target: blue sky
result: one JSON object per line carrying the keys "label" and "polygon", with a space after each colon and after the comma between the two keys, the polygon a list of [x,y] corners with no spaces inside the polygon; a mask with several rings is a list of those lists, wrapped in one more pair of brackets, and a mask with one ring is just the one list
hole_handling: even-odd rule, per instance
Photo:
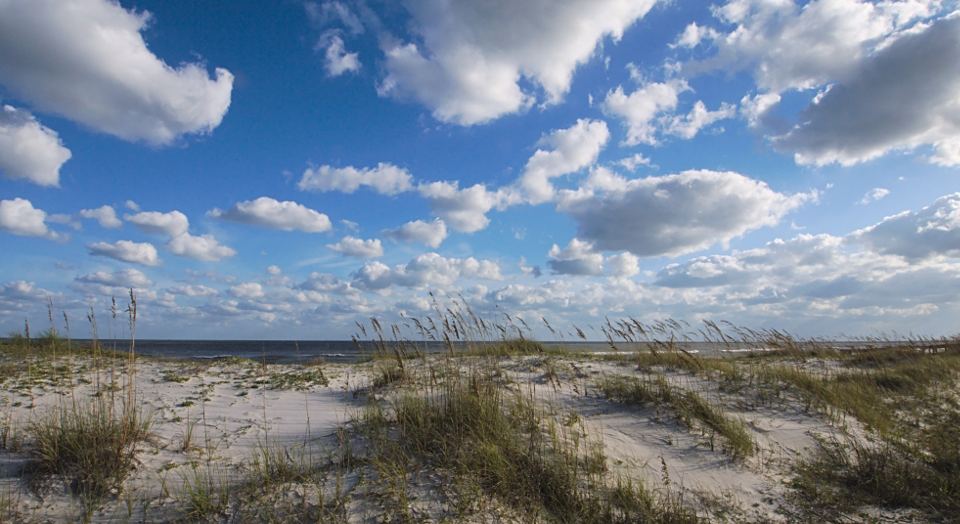
{"label": "blue sky", "polygon": [[358,319],[428,315],[430,291],[443,300],[461,296],[480,311],[586,326],[610,317],[718,319],[821,336],[888,332],[953,333],[960,282],[960,18],[955,1],[731,0],[714,4],[641,0],[494,2],[405,1],[215,2],[0,0],[0,246],[0,330],[18,331],[25,320],[45,328],[48,302],[78,320],[133,286],[140,295],[142,336],[222,338],[346,338]]}

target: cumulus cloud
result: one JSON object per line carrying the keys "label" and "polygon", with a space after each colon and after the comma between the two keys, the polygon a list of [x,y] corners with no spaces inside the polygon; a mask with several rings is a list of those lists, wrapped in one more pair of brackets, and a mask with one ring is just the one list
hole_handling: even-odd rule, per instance
{"label": "cumulus cloud", "polygon": [[383,248],[380,239],[362,239],[350,236],[346,236],[336,243],[327,245],[328,248],[343,255],[360,258],[375,258],[383,255]]}
{"label": "cumulus cloud", "polygon": [[44,210],[33,207],[32,203],[28,200],[19,197],[9,200],[0,200],[0,229],[18,236],[37,236],[52,239],[60,239],[62,235],[49,229],[46,223],[48,215]]}
{"label": "cumulus cloud", "polygon": [[819,165],[834,163],[850,165],[876,158],[892,150],[910,150],[922,145],[932,146],[936,151],[933,161],[943,165],[960,165],[960,159],[954,155],[960,135],[960,67],[960,13],[933,22],[928,28],[904,34],[867,58],[804,110],[799,119],[801,123],[786,133],[774,138],[774,146],[783,151],[793,152],[797,163]]}
{"label": "cumulus cloud", "polygon": [[25,180],[43,186],[59,186],[60,169],[65,162],[71,158],[71,151],[65,147],[56,132],[39,123],[29,112],[4,104],[0,113],[0,170],[7,178]]}
{"label": "cumulus cloud", "polygon": [[215,208],[209,212],[210,216],[221,218],[228,220],[288,231],[298,230],[309,233],[323,232],[331,230],[331,223],[328,216],[296,202],[290,201],[281,201],[265,196],[254,200],[239,202],[225,212]]}
{"label": "cumulus cloud", "polygon": [[393,286],[423,288],[423,287],[442,288],[452,286],[462,278],[475,278],[493,280],[501,280],[500,266],[494,261],[471,258],[447,258],[435,253],[426,253],[418,256],[406,264],[391,267],[379,262],[367,263],[353,275],[353,283],[362,289],[383,289]]}
{"label": "cumulus cloud", "polygon": [[567,247],[562,249],[556,244],[552,246],[548,254],[548,265],[556,274],[587,275],[599,275],[603,273],[604,258],[602,254],[594,252],[592,244],[574,238],[569,243]]}
{"label": "cumulus cloud", "polygon": [[[615,277],[632,277],[639,273],[639,259],[633,254],[626,252],[605,257],[602,253],[596,252],[592,243],[573,238],[566,247],[561,249],[557,244],[553,245],[548,253],[548,265],[555,274],[599,276],[605,273]],[[536,273],[536,268],[526,271],[521,263],[521,270],[525,273]]]}
{"label": "cumulus cloud", "polygon": [[604,113],[622,120],[627,129],[625,145],[658,144],[656,119],[663,114],[675,110],[679,101],[679,93],[691,90],[685,81],[676,79],[665,82],[648,82],[627,95],[621,85],[607,93],[603,106]]}
{"label": "cumulus cloud", "polygon": [[125,219],[129,222],[134,224],[145,232],[163,234],[173,237],[186,233],[189,228],[189,221],[186,215],[179,211],[175,210],[166,213],[153,211],[145,212],[140,212],[133,215],[125,215]]}
{"label": "cumulus cloud", "polygon": [[183,233],[172,238],[167,244],[167,248],[174,254],[201,261],[218,261],[224,258],[232,257],[236,254],[235,250],[227,246],[221,245],[216,238],[208,234],[198,236],[187,233]]}
{"label": "cumulus cloud", "polygon": [[597,157],[609,138],[609,132],[605,122],[597,120],[580,119],[571,127],[554,131],[542,138],[538,144],[548,149],[539,149],[529,158],[518,184],[531,204],[538,204],[551,200],[555,194],[551,179],[578,171],[596,162]]}
{"label": "cumulus cloud", "polygon": [[299,190],[324,192],[335,191],[347,193],[353,193],[362,186],[366,186],[379,193],[387,195],[394,195],[413,189],[412,178],[407,170],[388,163],[380,162],[375,168],[358,168],[350,166],[339,168],[327,165],[323,165],[316,168],[309,168],[305,170],[298,184]]}
{"label": "cumulus cloud", "polygon": [[460,190],[458,182],[439,181],[430,183],[420,184],[418,188],[420,195],[428,200],[434,213],[456,230],[465,233],[471,233],[484,229],[489,223],[489,219],[486,215],[492,208],[505,205],[507,196],[504,191],[491,192],[482,184],[477,184]]}
{"label": "cumulus cloud", "polygon": [[879,253],[898,255],[911,259],[918,259],[936,255],[960,256],[960,192],[938,198],[933,204],[918,211],[906,211],[884,219],[879,223],[855,232],[852,236],[855,240],[863,243]]}
{"label": "cumulus cloud", "polygon": [[346,73],[359,71],[361,67],[358,54],[346,51],[344,42],[340,36],[333,35],[328,38],[325,48],[324,55],[324,66],[329,76],[336,77]]}
{"label": "cumulus cloud", "polygon": [[129,268],[111,272],[100,271],[76,277],[74,281],[84,284],[93,284],[111,287],[132,288],[138,288],[143,289],[152,286],[150,279],[142,272],[136,269]]}
{"label": "cumulus cloud", "polygon": [[640,271],[638,257],[628,252],[624,252],[616,255],[609,256],[606,261],[608,270],[613,276],[627,278],[637,275]]}
{"label": "cumulus cloud", "polygon": [[155,144],[168,144],[182,134],[210,132],[219,125],[230,104],[233,76],[229,71],[217,67],[214,78],[210,78],[203,64],[185,63],[174,69],[149,50],[141,34],[152,18],[149,13],[127,10],[118,3],[107,0],[36,0],[31,2],[0,1],[0,82],[13,94],[38,110],[61,115],[91,128],[129,140],[142,140]]}
{"label": "cumulus cloud", "polygon": [[447,228],[445,223],[442,219],[438,219],[428,222],[421,220],[416,220],[408,222],[397,228],[384,231],[384,235],[388,238],[403,242],[417,242],[431,248],[437,248],[447,236]]}
{"label": "cumulus cloud", "polygon": [[387,73],[379,88],[381,94],[410,98],[428,107],[437,120],[464,125],[478,124],[528,108],[538,98],[535,90],[524,87],[528,84],[542,89],[547,103],[559,102],[568,91],[575,69],[590,58],[601,41],[607,37],[618,40],[626,29],[650,10],[656,1],[592,0],[569,0],[562,2],[537,0],[515,3],[450,2],[439,0],[424,0],[407,3],[412,16],[412,27],[421,42],[390,41],[385,49]]}
{"label": "cumulus cloud", "polygon": [[154,211],[140,212],[133,215],[125,215],[125,219],[147,232],[167,235],[169,239],[166,245],[169,251],[176,255],[202,261],[218,261],[224,258],[235,256],[236,250],[222,244],[211,234],[198,235],[189,234],[189,221],[186,215],[177,210],[168,212],[158,212]]}
{"label": "cumulus cloud", "polygon": [[784,215],[814,198],[813,194],[786,195],[774,191],[765,183],[734,172],[688,171],[677,174],[628,180],[597,169],[586,185],[578,191],[562,191],[557,209],[572,216],[577,223],[577,237],[594,245],[597,249],[616,251],[626,250],[638,256],[678,255],[706,248],[717,243],[725,243],[754,229],[777,224]]}
{"label": "cumulus cloud", "polygon": [[98,208],[82,209],[79,213],[79,215],[84,218],[96,220],[101,227],[114,229],[122,226],[122,222],[118,217],[113,207],[109,205],[104,205]]}
{"label": "cumulus cloud", "polygon": [[151,243],[139,243],[127,240],[120,240],[114,243],[100,242],[92,243],[87,246],[91,255],[109,257],[117,260],[149,266],[157,266],[160,262],[156,248]]}
{"label": "cumulus cloud", "polygon": [[253,282],[247,282],[231,286],[229,291],[232,296],[239,298],[245,298],[250,299],[263,297],[265,293],[260,283]]}
{"label": "cumulus cloud", "polygon": [[940,1],[914,0],[875,2],[860,0],[816,0],[803,4],[793,1],[731,0],[713,10],[720,23],[731,27],[730,31],[709,35],[717,53],[702,61],[686,64],[684,70],[689,73],[717,69],[729,71],[744,70],[752,73],[759,89],[777,94],[789,89],[809,89],[843,78],[886,36],[919,18],[932,16],[939,7]]}

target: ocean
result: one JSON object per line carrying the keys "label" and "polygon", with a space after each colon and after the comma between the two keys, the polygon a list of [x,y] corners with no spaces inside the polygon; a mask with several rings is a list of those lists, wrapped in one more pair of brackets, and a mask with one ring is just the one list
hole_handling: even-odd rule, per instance
{"label": "ocean", "polygon": [[[288,340],[176,340],[145,339],[136,341],[137,354],[160,357],[203,360],[230,357],[238,357],[259,360],[269,363],[299,363],[322,359],[328,362],[357,362],[375,353],[376,347],[372,341],[357,342],[338,340],[321,341],[315,340],[292,341]],[[737,354],[754,351],[760,352],[770,350],[753,344],[724,344],[709,342],[685,342],[680,345],[686,351],[703,356],[717,356]],[[540,343],[549,348],[567,348],[573,351],[602,353],[615,351],[607,342],[554,341]],[[413,347],[425,353],[440,353],[448,350],[443,343],[430,341],[407,343],[408,350]],[[129,340],[101,341],[101,347],[127,350]],[[630,352],[646,348],[645,344],[617,343],[617,351]],[[851,347],[851,343],[829,343],[839,349]],[[455,350],[465,350],[465,346],[455,344]],[[77,343],[88,345],[89,341],[78,340]]]}

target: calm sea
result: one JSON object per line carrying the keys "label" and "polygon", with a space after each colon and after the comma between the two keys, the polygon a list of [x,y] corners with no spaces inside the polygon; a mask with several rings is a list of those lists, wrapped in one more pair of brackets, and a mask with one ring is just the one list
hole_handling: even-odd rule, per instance
{"label": "calm sea", "polygon": [[[220,340],[157,340],[145,339],[136,341],[137,353],[150,356],[195,359],[212,359],[230,357],[239,357],[260,360],[270,363],[294,363],[311,361],[319,358],[329,362],[355,362],[373,354],[377,350],[372,342],[332,341]],[[755,346],[694,342],[687,342],[682,346],[688,351],[703,356],[712,356],[765,350]],[[548,347],[561,347],[583,352],[612,352],[612,348],[605,342],[541,342]],[[425,353],[441,353],[448,349],[440,342],[417,342],[407,347],[415,347]],[[114,346],[119,350],[126,350],[130,342],[118,339],[115,344],[109,340],[101,342],[102,347],[109,348]],[[626,352],[645,348],[640,344],[627,344],[617,343],[618,350]],[[76,341],[81,343],[89,341]]]}

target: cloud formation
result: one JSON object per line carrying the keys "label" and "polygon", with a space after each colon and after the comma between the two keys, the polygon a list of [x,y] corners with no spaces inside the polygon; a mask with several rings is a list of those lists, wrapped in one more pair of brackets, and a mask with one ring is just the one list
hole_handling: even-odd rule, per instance
{"label": "cloud formation", "polygon": [[236,255],[236,251],[230,247],[220,244],[218,240],[211,235],[207,234],[197,236],[187,233],[183,233],[172,238],[167,244],[167,248],[174,254],[201,261],[216,261]]}
{"label": "cloud formation", "polygon": [[336,77],[347,73],[359,71],[361,67],[358,54],[346,51],[343,39],[337,35],[333,35],[329,37],[324,54],[324,65],[327,72],[331,77]]}
{"label": "cloud formation", "polygon": [[455,284],[460,278],[477,278],[491,280],[498,280],[502,278],[499,265],[494,261],[471,258],[447,258],[435,253],[426,253],[418,256],[406,264],[391,267],[379,262],[367,263],[353,274],[353,282],[358,288],[376,290],[395,286],[416,288],[433,287],[445,288]]}
{"label": "cloud formation", "polygon": [[139,243],[127,240],[120,240],[113,243],[101,242],[96,242],[88,245],[87,247],[90,254],[96,256],[102,256],[126,262],[134,263],[149,266],[155,266],[159,265],[160,261],[156,248],[150,243]]}
{"label": "cloud formation", "polygon": [[552,200],[555,191],[550,179],[578,171],[595,163],[600,152],[609,139],[609,132],[605,121],[580,119],[571,127],[554,131],[542,138],[538,144],[548,149],[539,149],[529,158],[518,184],[530,204],[539,204]]}
{"label": "cloud formation", "polygon": [[387,73],[379,88],[381,94],[413,99],[429,108],[435,118],[441,121],[463,125],[479,124],[526,109],[539,98],[536,90],[522,87],[526,82],[540,89],[547,104],[559,102],[568,91],[575,69],[589,59],[604,38],[618,40],[626,29],[650,10],[655,0],[568,0],[561,2],[546,0],[483,3],[434,0],[420,0],[406,3],[412,17],[412,27],[420,42],[391,40],[385,49]]}
{"label": "cloud formation", "polygon": [[210,216],[238,222],[287,231],[292,231],[296,230],[309,233],[325,232],[331,230],[331,223],[328,216],[312,209],[293,201],[281,201],[265,196],[253,200],[239,202],[225,212],[215,208],[209,212]]}
{"label": "cloud formation", "polygon": [[18,197],[10,200],[0,200],[0,230],[19,236],[35,236],[53,239],[59,239],[61,235],[49,229],[46,224],[47,214],[44,210],[35,208],[29,200]]}
{"label": "cloud formation", "polygon": [[919,259],[934,256],[960,256],[960,192],[941,197],[931,204],[917,211],[906,211],[886,218],[874,225],[857,231],[851,236],[857,241],[864,243],[876,252],[903,256],[909,259]]}
{"label": "cloud formation", "polygon": [[935,151],[932,160],[941,165],[960,165],[957,147],[960,141],[960,62],[960,13],[932,22],[929,27],[902,35],[864,60],[804,110],[797,125],[788,132],[773,139],[777,149],[794,153],[797,163],[823,165],[834,163],[850,165],[873,159],[893,150],[911,150],[923,145],[932,146]]}
{"label": "cloud formation", "polygon": [[381,194],[388,195],[394,195],[413,189],[412,178],[407,170],[388,163],[380,162],[375,168],[358,168],[351,166],[337,168],[327,165],[323,165],[316,168],[309,168],[305,170],[298,184],[299,190],[324,192],[335,191],[346,193],[352,193],[364,185]]}
{"label": "cloud formation", "polygon": [[0,110],[0,172],[9,179],[23,180],[43,186],[55,187],[59,186],[60,170],[62,166],[72,155],[70,150],[65,147],[56,132],[39,123],[29,112],[4,104]]}
{"label": "cloud formation", "polygon": [[141,33],[151,20],[150,13],[131,11],[110,0],[37,0],[29,2],[0,1],[0,84],[39,111],[61,115],[93,129],[129,140],[141,140],[154,144],[167,144],[184,134],[210,132],[220,124],[230,104],[233,76],[227,69],[217,68],[211,79],[202,63],[185,63],[176,68],[169,66],[150,51]]}
{"label": "cloud formation", "polygon": [[78,214],[83,218],[92,219],[97,221],[101,227],[112,229],[119,228],[122,226],[122,222],[118,217],[113,207],[109,205],[104,205],[98,208],[86,209],[82,209]]}
{"label": "cloud formation", "polygon": [[403,242],[414,242],[419,243],[431,248],[437,248],[447,236],[447,228],[445,222],[440,219],[436,219],[429,222],[421,220],[416,220],[408,222],[397,228],[384,231],[384,235],[388,238]]}
{"label": "cloud formation", "polygon": [[678,255],[697,251],[719,243],[725,243],[754,229],[777,224],[783,216],[815,197],[810,194],[786,195],[774,191],[765,183],[734,172],[688,171],[677,174],[628,180],[600,169],[594,171],[585,186],[576,191],[562,191],[557,209],[569,215],[577,222],[577,237],[594,245],[597,249],[616,251],[626,250],[638,256]]}
{"label": "cloud formation", "polygon": [[76,277],[74,281],[84,284],[93,284],[111,287],[143,289],[148,288],[153,284],[149,278],[142,272],[136,269],[131,268],[127,268],[111,272],[100,271]]}
{"label": "cloud formation", "polygon": [[383,255],[383,248],[380,239],[362,239],[350,236],[346,236],[336,243],[327,245],[328,248],[345,256],[360,258],[376,258]]}

